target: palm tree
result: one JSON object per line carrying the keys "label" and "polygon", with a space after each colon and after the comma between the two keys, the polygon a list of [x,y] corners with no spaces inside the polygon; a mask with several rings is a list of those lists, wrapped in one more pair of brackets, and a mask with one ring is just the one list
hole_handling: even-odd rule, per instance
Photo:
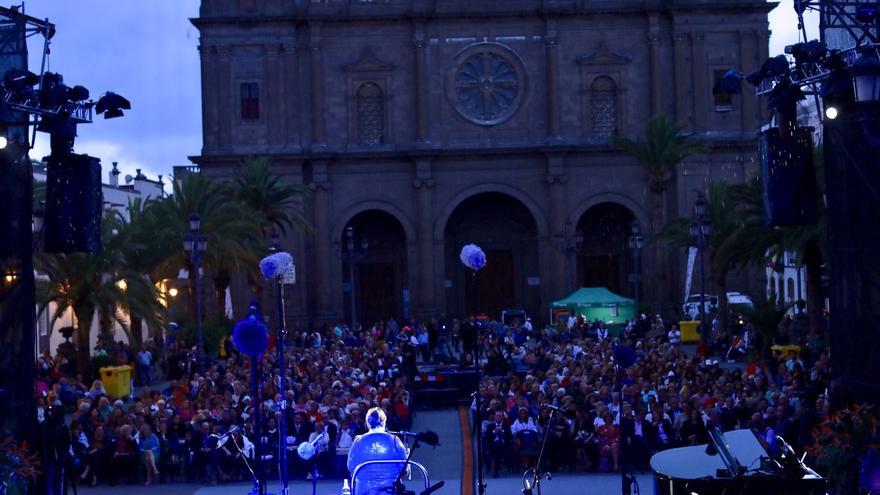
{"label": "palm tree", "polygon": [[[696,142],[682,133],[682,128],[676,125],[662,113],[654,116],[647,122],[644,139],[634,140],[627,138],[616,139],[615,144],[642,164],[647,172],[652,199],[653,221],[653,230],[657,232],[668,223],[669,198],[667,194],[670,182],[675,174],[676,166],[690,155],[707,151],[707,147],[702,143]],[[661,266],[668,266],[669,252],[665,257],[661,255],[660,246],[655,245],[654,257]],[[658,287],[657,294],[661,293]]]}
{"label": "palm tree", "polygon": [[139,318],[155,325],[161,324],[162,308],[158,301],[155,286],[137,270],[133,270],[127,265],[124,247],[128,239],[124,233],[128,225],[121,213],[115,210],[105,212],[101,223],[102,249],[96,252],[82,252],[63,254],[35,254],[35,266],[48,276],[48,281],[38,281],[37,298],[42,312],[51,303],[55,304],[51,326],[70,308],[76,317],[77,366],[79,371],[84,373],[88,371],[90,351],[90,332],[93,320],[98,316],[101,344],[108,345],[113,342],[112,327],[114,322],[119,323],[129,336],[129,342],[137,349],[140,345],[140,336],[131,331],[125,320],[125,315]]}
{"label": "palm tree", "polygon": [[281,176],[272,173],[271,162],[265,158],[251,158],[243,161],[237,171],[235,179],[228,187],[228,194],[260,215],[262,222],[261,226],[264,236],[268,235],[274,228],[283,235],[287,234],[289,229],[296,228],[303,229],[309,228],[308,222],[302,214],[300,203],[308,193],[308,189],[302,186],[284,183]]}
{"label": "palm tree", "polygon": [[753,306],[742,305],[738,306],[738,310],[742,313],[744,318],[751,326],[755,332],[754,337],[758,342],[755,348],[755,353],[758,360],[762,360],[766,358],[771,345],[778,331],[779,324],[783,319],[788,307],[777,302],[775,295],[771,294],[770,298],[759,298],[753,301]]}
{"label": "palm tree", "polygon": [[[245,205],[230,199],[223,186],[217,182],[198,174],[190,174],[174,182],[173,194],[157,202],[154,214],[161,219],[169,239],[176,241],[178,246],[165,262],[165,267],[186,267],[191,274],[193,269],[190,259],[180,246],[180,239],[188,230],[188,218],[194,212],[201,217],[201,232],[208,240],[208,249],[203,258],[202,267],[213,276],[218,310],[222,316],[224,305],[225,291],[230,282],[229,273],[244,272],[256,278],[258,274],[258,264],[263,249],[262,220]],[[193,293],[192,299],[193,307],[196,303]]]}
{"label": "palm tree", "polygon": [[[709,264],[712,280],[719,293],[719,320],[721,333],[726,333],[729,316],[729,309],[726,296],[727,290],[727,276],[734,269],[747,264],[750,260],[745,253],[737,249],[733,242],[742,227],[742,214],[736,200],[734,187],[723,181],[708,184],[706,198],[706,215],[712,226],[712,234],[708,239],[708,245],[706,253],[709,257]],[[654,238],[664,241],[676,247],[689,247],[692,243],[689,233],[692,219],[687,216],[671,220]]]}

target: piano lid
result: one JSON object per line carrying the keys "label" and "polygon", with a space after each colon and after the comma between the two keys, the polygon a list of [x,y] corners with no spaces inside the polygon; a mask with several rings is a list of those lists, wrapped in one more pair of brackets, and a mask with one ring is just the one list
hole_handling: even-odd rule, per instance
{"label": "piano lid", "polygon": [[[651,468],[655,473],[678,479],[695,479],[707,477],[716,478],[718,469],[726,469],[727,467],[719,454],[711,455],[706,454],[707,443],[702,445],[676,448],[659,452],[652,457],[650,461]],[[741,429],[725,433],[724,437],[729,447],[730,451],[743,467],[754,470],[760,465],[759,458],[768,454],[750,429]]]}

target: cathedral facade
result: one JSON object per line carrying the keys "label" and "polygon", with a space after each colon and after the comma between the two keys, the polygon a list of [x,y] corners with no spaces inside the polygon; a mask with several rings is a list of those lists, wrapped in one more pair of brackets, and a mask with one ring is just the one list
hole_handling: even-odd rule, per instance
{"label": "cathedral facade", "polygon": [[[313,228],[284,239],[283,248],[296,256],[298,280],[288,299],[288,318],[302,323],[356,319],[367,323],[391,317],[459,317],[477,309],[496,318],[503,309],[520,308],[546,322],[550,303],[581,286],[602,286],[632,298],[638,285],[642,302],[661,312],[680,306],[684,276],[680,256],[663,254],[653,243],[634,253],[627,244],[635,220],[646,238],[659,229],[661,220],[689,214],[697,191],[713,180],[741,181],[756,172],[756,136],[764,114],[753,95],[712,96],[715,79],[732,66],[748,73],[768,58],[768,11],[776,4],[750,0],[203,0],[199,19],[202,78],[203,150],[192,159],[204,175],[225,179],[245,157],[267,156],[284,179],[309,188],[302,206]],[[711,148],[679,165],[661,202],[653,200],[646,169],[613,144],[616,137],[640,138],[649,117],[662,112]],[[489,256],[488,266],[473,280],[457,258],[466,243],[479,244]]]}

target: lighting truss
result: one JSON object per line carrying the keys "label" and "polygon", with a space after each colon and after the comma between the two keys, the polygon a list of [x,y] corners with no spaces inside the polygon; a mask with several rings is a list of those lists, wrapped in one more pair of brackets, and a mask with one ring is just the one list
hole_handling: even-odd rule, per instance
{"label": "lighting truss", "polygon": [[[785,81],[794,86],[802,87],[805,94],[818,94],[820,83],[832,73],[830,69],[823,61],[797,64],[794,60],[790,60],[790,69],[787,75],[764,78],[756,87],[755,92],[756,96],[761,96],[770,93],[780,82]],[[847,68],[851,67],[862,51],[867,49],[874,50],[880,57],[880,43],[872,43],[865,45],[852,47],[837,52]]]}
{"label": "lighting truss", "polygon": [[61,105],[46,108],[40,106],[39,99],[36,95],[32,97],[22,100],[16,99],[15,93],[7,89],[0,89],[0,98],[10,109],[27,113],[36,117],[63,117],[77,124],[82,124],[91,123],[94,103],[93,101],[75,102],[67,102]]}

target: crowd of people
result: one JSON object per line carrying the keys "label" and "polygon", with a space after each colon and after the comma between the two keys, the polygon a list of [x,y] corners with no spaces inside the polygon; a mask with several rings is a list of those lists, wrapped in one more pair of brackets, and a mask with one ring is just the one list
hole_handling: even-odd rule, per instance
{"label": "crowd of people", "polygon": [[[62,354],[41,356],[37,363],[38,417],[43,435],[43,460],[53,487],[65,482],[85,485],[186,480],[213,484],[226,481],[250,479],[242,457],[264,468],[268,478],[276,477],[277,453],[282,400],[286,400],[287,428],[285,440],[290,477],[341,477],[347,474],[344,458],[355,437],[367,431],[364,421],[367,409],[380,406],[387,414],[389,430],[407,429],[412,421],[409,384],[418,351],[416,332],[390,324],[354,331],[342,324],[309,332],[292,331],[286,342],[286,397],[282,397],[279,386],[281,371],[277,365],[274,338],[259,364],[263,400],[259,409],[251,390],[251,361],[227,345],[221,352],[225,357],[199,364],[192,349],[176,342],[165,348],[154,345],[152,355],[159,356],[148,369],[141,353],[133,353],[122,343],[110,352],[114,362],[140,364],[131,397],[109,397],[100,379],[86,383]],[[296,450],[302,442],[312,442],[317,453],[309,462],[301,459]],[[254,422],[258,411],[262,418],[259,425]]]}
{"label": "crowd of people", "polygon": [[[547,469],[610,471],[626,468],[645,469],[652,453],[669,448],[708,442],[708,429],[752,428],[771,453],[778,449],[776,435],[781,435],[798,450],[812,442],[811,430],[828,412],[829,355],[822,334],[794,332],[795,321],[787,318],[778,334],[789,344],[802,344],[798,353],[751,360],[757,339],[747,324],[725,336],[714,334],[717,360],[684,351],[676,324],[643,315],[619,330],[579,318],[559,325],[534,328],[530,320],[508,324],[462,320],[398,323],[392,320],[354,331],[342,323],[315,331],[291,331],[286,348],[288,390],[284,398],[279,391],[280,373],[272,340],[258,367],[263,384],[260,425],[254,422],[258,404],[251,391],[251,362],[228,344],[221,346],[221,357],[208,363],[198,363],[192,350],[178,342],[146,348],[135,354],[122,344],[110,352],[115,361],[136,364],[137,393],[130,397],[109,397],[99,379],[87,384],[61,354],[38,359],[39,418],[44,430],[44,463],[66,466],[70,481],[88,485],[123,482],[190,481],[209,483],[249,479],[242,457],[261,461],[268,476],[274,478],[282,401],[286,399],[288,467],[292,477],[343,477],[348,475],[344,460],[354,437],[366,431],[365,412],[376,405],[386,412],[389,430],[407,429],[412,423],[411,381],[419,362],[445,367],[471,368],[479,355],[486,375],[480,386],[481,410],[474,412],[484,448],[481,454],[488,473],[519,472],[536,458],[543,436],[547,434]],[[316,445],[316,458],[305,462],[296,453],[303,441]],[[738,338],[746,352],[727,353]],[[224,435],[236,426],[242,427],[223,442]],[[722,362],[740,357],[739,366]]]}
{"label": "crowd of people", "polygon": [[[799,332],[803,318],[786,318],[780,325],[777,342],[800,346],[784,355],[761,356],[748,346],[745,353],[729,353],[732,345],[744,340],[753,346],[759,339],[748,324],[736,327],[729,335],[720,335],[715,324],[708,349],[716,348],[714,358],[682,350],[678,324],[643,315],[624,327],[619,338],[611,337],[605,324],[577,319],[568,325],[546,327],[531,335],[523,329],[488,323],[481,350],[487,357],[487,374],[480,387],[481,396],[480,433],[483,437],[483,466],[495,476],[504,471],[521,472],[538,455],[542,439],[547,434],[547,469],[610,471],[621,469],[647,469],[651,454],[670,448],[707,443],[709,430],[751,428],[770,453],[778,452],[777,434],[783,437],[800,453],[813,442],[812,429],[831,413],[827,393],[830,377],[828,349],[820,332]],[[723,361],[735,361],[739,355],[741,364],[733,365]]]}

